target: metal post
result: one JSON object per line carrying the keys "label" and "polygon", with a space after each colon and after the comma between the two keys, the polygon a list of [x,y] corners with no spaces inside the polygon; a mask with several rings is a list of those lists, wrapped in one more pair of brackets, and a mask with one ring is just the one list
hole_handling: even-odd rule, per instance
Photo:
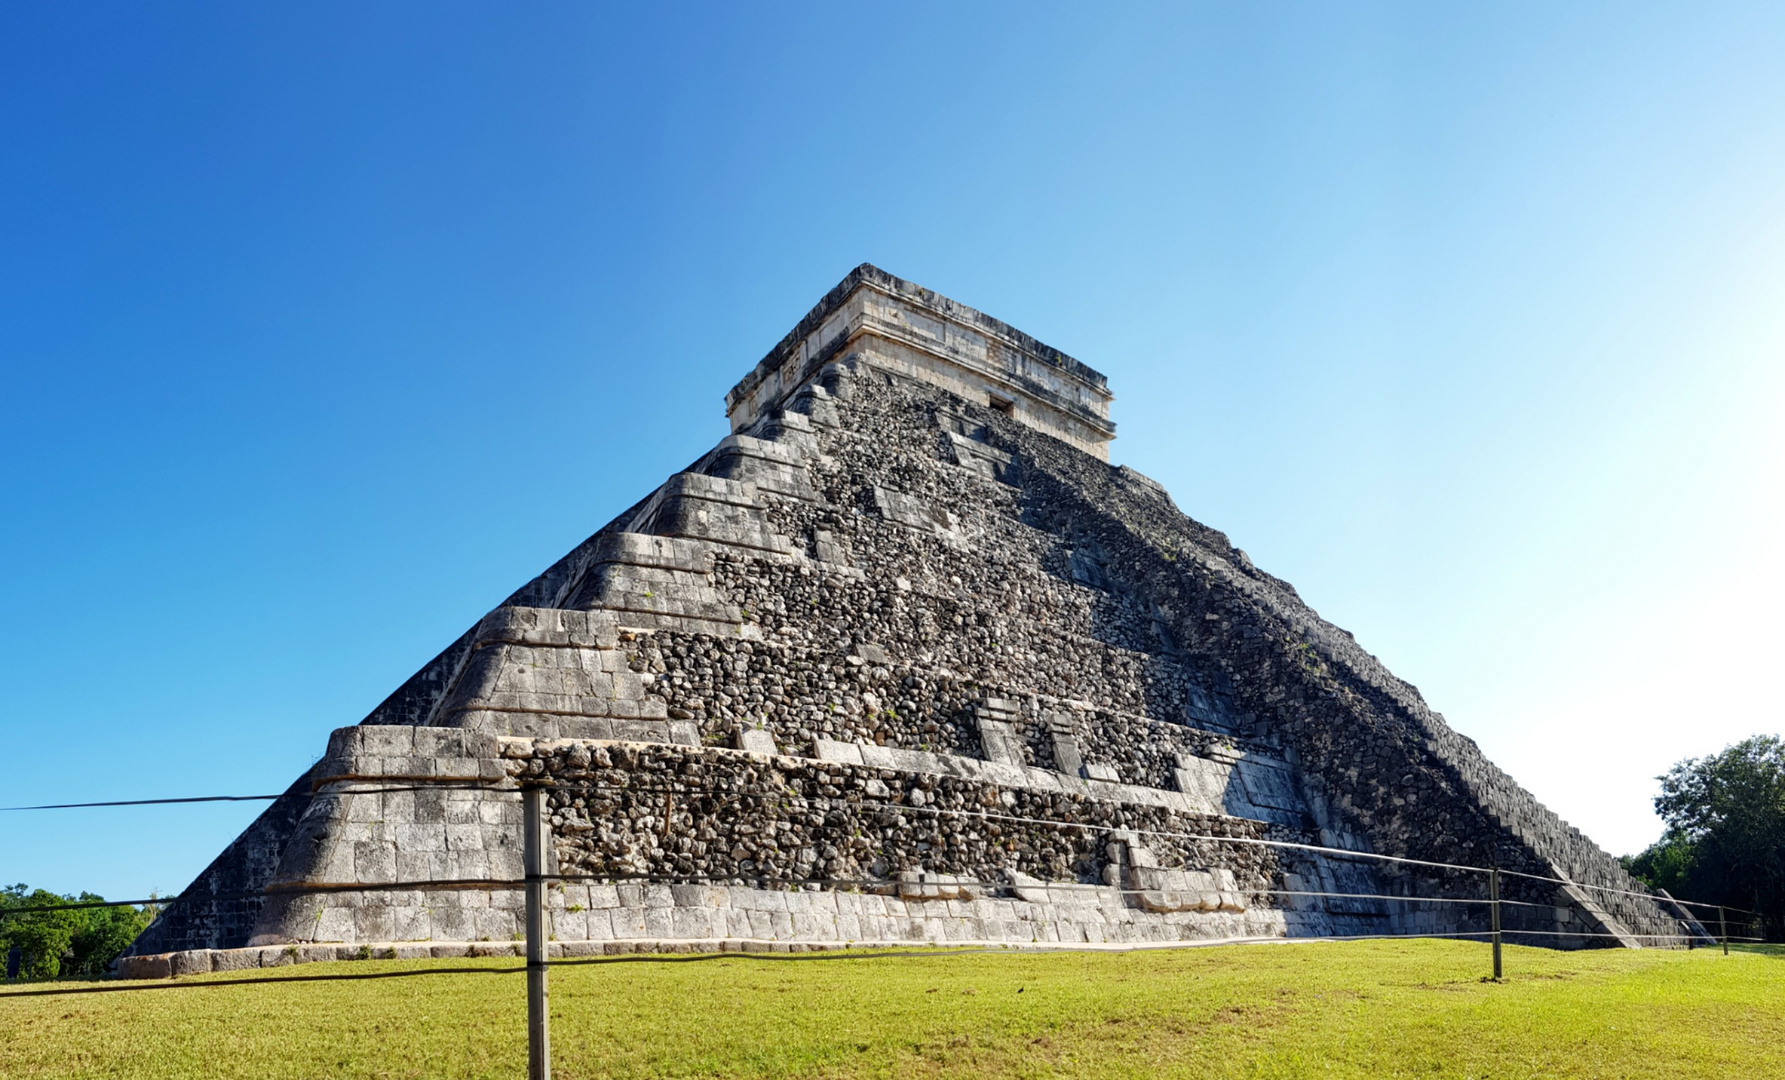
{"label": "metal post", "polygon": [[1493,977],[1498,982],[1502,977],[1502,929],[1499,878],[1499,869],[1495,867],[1490,870],[1490,912],[1492,939]]}
{"label": "metal post", "polygon": [[1722,949],[1723,955],[1728,956],[1728,943],[1729,939],[1727,931],[1727,926],[1725,909],[1719,905],[1719,921],[1722,940]]}
{"label": "metal post", "polygon": [[529,1059],[528,1080],[550,1080],[547,965],[547,930],[545,905],[546,843],[545,792],[539,788],[529,788],[523,791],[523,851],[525,878],[525,921]]}

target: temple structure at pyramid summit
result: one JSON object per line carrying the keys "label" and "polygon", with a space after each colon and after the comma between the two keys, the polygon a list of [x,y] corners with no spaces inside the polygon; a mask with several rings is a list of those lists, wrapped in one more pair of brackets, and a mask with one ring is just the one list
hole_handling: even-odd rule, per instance
{"label": "temple structure at pyramid summit", "polygon": [[122,965],[134,975],[224,969],[320,958],[506,953],[521,931],[519,785],[550,784],[553,948],[566,954],[643,949],[785,948],[894,942],[1105,943],[1485,931],[1484,898],[1486,875],[1452,867],[1502,867],[1513,940],[1551,945],[1636,944],[1679,933],[1681,912],[1529,795],[1354,641],[1216,531],[1185,516],[1158,482],[1108,460],[1111,394],[1103,374],[995,319],[866,264],[849,273],[725,398],[733,432],[482,617],[357,724],[334,731],[325,753],[158,917]]}

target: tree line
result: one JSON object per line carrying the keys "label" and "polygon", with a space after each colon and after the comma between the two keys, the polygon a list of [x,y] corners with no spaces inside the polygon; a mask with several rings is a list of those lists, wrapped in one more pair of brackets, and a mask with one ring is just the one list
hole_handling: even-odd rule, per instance
{"label": "tree line", "polygon": [[1761,735],[1734,744],[1718,754],[1679,762],[1663,775],[1655,806],[1667,827],[1662,837],[1643,852],[1623,859],[1632,875],[1650,886],[1664,889],[1678,898],[1760,911],[1768,940],[1785,940],[1785,744],[1778,737]]}
{"label": "tree line", "polygon": [[154,918],[158,905],[83,908],[10,914],[14,909],[103,900],[96,894],[63,895],[18,884],[0,889],[0,961],[4,961],[7,978],[44,979],[100,976]]}

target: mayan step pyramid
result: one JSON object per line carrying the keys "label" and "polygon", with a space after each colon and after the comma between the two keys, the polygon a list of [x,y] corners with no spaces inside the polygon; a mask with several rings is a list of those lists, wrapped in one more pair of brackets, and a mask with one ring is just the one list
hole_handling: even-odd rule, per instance
{"label": "mayan step pyramid", "polygon": [[[1103,375],[995,319],[865,264],[848,275],[726,397],[732,434],[489,612],[360,722],[333,732],[326,755],[223,852],[137,941],[137,956],[171,954],[175,972],[337,955],[458,955],[520,936],[518,887],[404,888],[409,883],[519,878],[519,784],[550,784],[555,947],[564,951],[925,941],[1124,942],[1485,930],[1483,906],[1383,898],[1485,896],[1482,874],[1245,841],[1265,840],[1520,872],[1554,881],[1507,877],[1507,924],[1538,944],[1630,944],[1679,931],[1677,914],[1499,770],[1368,653],[1215,531],[1183,515],[1160,484],[1108,461],[1110,393]],[[391,885],[355,891],[292,891],[317,886]]]}

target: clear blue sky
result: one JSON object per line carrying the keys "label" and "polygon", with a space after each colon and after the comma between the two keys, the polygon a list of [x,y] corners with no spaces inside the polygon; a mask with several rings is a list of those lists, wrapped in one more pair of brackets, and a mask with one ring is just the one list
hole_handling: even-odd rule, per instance
{"label": "clear blue sky", "polygon": [[[178,4],[9,4],[0,15],[0,605],[0,803],[279,790],[398,683],[502,597],[723,435],[722,394],[840,275],[866,259],[1004,319],[1108,373],[1121,432],[1113,457],[1148,473],[1378,655],[1544,801],[1617,853],[1654,838],[1653,777],[1676,759],[1781,726],[1781,495],[1785,470],[1785,5],[1615,4],[728,5]],[[240,807],[3,815],[0,880],[124,895],[181,888],[257,811]]]}

